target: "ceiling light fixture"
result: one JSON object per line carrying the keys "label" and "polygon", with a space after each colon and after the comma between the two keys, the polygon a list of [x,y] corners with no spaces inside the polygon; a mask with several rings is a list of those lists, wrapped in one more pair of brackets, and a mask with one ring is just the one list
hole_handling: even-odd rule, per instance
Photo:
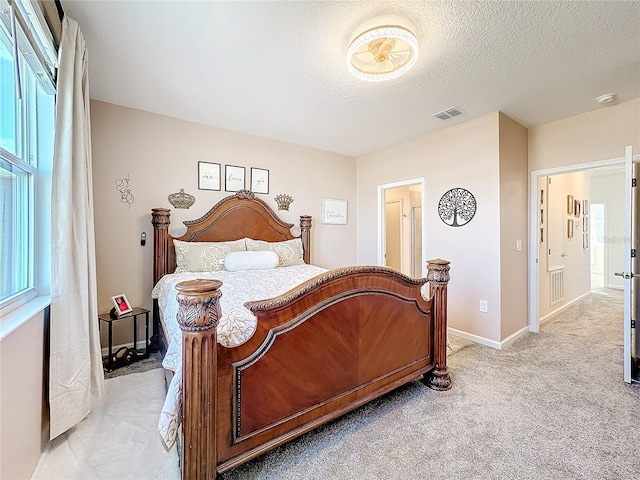
{"label": "ceiling light fixture", "polygon": [[383,26],[367,30],[354,39],[349,48],[347,56],[347,65],[350,72],[359,79],[370,81],[384,81],[399,77],[411,68],[417,59],[418,49],[418,43],[413,33],[403,27],[395,26]]}
{"label": "ceiling light fixture", "polygon": [[615,100],[616,94],[612,93],[608,93],[595,98],[598,103],[606,105],[611,103]]}

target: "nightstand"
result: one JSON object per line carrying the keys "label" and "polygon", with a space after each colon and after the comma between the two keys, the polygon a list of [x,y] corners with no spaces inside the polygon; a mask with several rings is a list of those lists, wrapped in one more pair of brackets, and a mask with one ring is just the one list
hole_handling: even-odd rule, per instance
{"label": "nightstand", "polygon": [[[103,321],[108,324],[108,360],[106,366],[108,371],[111,371],[118,367],[114,364],[112,338],[112,327],[114,322],[129,318],[133,318],[133,343],[136,354],[133,360],[134,362],[143,358],[148,358],[149,354],[149,310],[139,307],[135,307],[132,311],[112,318],[109,312],[103,313],[98,316],[100,327]],[[145,348],[144,353],[138,352],[137,347],[137,316],[145,315],[146,334],[145,341]]]}

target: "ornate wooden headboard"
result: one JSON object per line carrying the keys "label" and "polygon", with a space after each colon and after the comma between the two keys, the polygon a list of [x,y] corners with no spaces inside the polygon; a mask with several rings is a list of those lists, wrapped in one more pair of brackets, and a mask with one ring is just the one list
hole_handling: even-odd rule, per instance
{"label": "ornate wooden headboard", "polygon": [[[201,218],[183,222],[187,229],[186,233],[177,239],[168,234],[170,219],[170,210],[165,208],[152,208],[152,222],[154,229],[154,286],[162,276],[175,271],[175,255],[174,240],[198,242],[215,242],[237,240],[245,237],[272,242],[281,241],[297,238],[290,231],[293,225],[282,221],[264,201],[256,197],[254,193],[246,190],[241,190],[219,202]],[[300,225],[305,264],[310,262],[310,238],[311,216],[300,216]]]}

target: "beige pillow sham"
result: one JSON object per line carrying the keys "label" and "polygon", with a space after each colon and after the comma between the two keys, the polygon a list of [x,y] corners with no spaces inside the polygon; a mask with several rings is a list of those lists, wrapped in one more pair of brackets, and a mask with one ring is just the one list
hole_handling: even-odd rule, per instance
{"label": "beige pillow sham", "polygon": [[246,251],[245,239],[238,239],[240,240],[225,242],[187,242],[176,240],[174,242],[176,257],[176,268],[175,273],[194,272],[202,272],[224,270],[224,260],[230,252]]}
{"label": "beige pillow sham", "polygon": [[278,256],[279,261],[278,264],[279,267],[286,266],[300,265],[304,263],[302,243],[300,238],[279,242],[268,242],[246,238],[246,247],[248,251],[260,251],[269,250],[275,252]]}

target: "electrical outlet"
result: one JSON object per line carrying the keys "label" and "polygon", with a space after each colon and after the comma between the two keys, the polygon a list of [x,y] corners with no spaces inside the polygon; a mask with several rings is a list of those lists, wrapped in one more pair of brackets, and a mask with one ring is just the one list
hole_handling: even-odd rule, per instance
{"label": "electrical outlet", "polygon": [[521,251],[522,249],[522,242],[521,240],[517,240],[516,243],[516,249],[517,251]]}
{"label": "electrical outlet", "polygon": [[487,313],[488,311],[488,301],[484,300],[480,300],[480,312]]}

